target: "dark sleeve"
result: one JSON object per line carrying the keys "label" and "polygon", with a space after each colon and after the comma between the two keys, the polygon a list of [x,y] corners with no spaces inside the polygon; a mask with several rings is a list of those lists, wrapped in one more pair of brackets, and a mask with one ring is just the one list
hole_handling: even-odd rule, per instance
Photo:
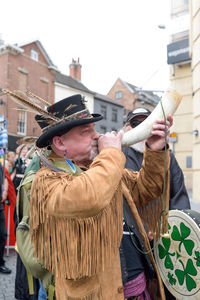
{"label": "dark sleeve", "polygon": [[125,168],[135,171],[139,171],[141,169],[143,158],[143,153],[141,153],[137,151],[130,147],[128,147],[123,149],[123,152],[126,157],[126,161]]}
{"label": "dark sleeve", "polygon": [[173,153],[170,150],[170,205],[170,209],[190,209],[190,203],[187,191],[185,186],[183,173]]}

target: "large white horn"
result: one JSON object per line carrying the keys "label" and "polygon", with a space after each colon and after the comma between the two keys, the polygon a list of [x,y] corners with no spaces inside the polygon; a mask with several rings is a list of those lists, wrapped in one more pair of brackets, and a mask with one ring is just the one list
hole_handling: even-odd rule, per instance
{"label": "large white horn", "polygon": [[164,118],[163,113],[162,107],[163,107],[166,119],[168,115],[173,115],[176,110],[182,99],[182,96],[174,90],[168,89],[164,94],[161,101],[163,102],[161,107],[161,103],[159,102],[153,111],[141,124],[127,132],[125,132],[123,137],[122,140],[122,145],[123,147],[127,147],[134,144],[146,139],[150,137],[153,125],[155,124],[157,120],[160,120]]}

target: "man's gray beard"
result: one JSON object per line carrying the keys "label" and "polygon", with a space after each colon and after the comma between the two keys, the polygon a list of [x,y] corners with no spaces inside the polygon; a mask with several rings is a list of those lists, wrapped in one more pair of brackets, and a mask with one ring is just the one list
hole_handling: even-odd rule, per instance
{"label": "man's gray beard", "polygon": [[94,159],[99,153],[98,151],[91,150],[90,157],[90,158],[91,163]]}
{"label": "man's gray beard", "polygon": [[138,152],[143,153],[144,153],[145,147],[145,141],[140,141],[142,142],[139,142],[130,146],[130,147]]}

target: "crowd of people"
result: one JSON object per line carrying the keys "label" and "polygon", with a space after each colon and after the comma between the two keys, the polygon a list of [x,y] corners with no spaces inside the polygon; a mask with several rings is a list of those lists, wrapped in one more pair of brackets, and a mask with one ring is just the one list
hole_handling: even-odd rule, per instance
{"label": "crowd of people", "polygon": [[[46,160],[41,160],[42,167],[35,174],[30,193],[30,238],[37,258],[55,277],[55,290],[54,299],[61,300],[75,299],[80,300],[109,300],[136,299],[140,300],[175,299],[163,285],[151,250],[151,242],[155,228],[153,222],[148,225],[151,230],[146,232],[144,224],[147,220],[144,215],[153,214],[158,221],[160,204],[157,197],[162,195],[164,176],[167,180],[165,194],[166,208],[173,209],[187,209],[191,207],[184,182],[184,177],[174,155],[166,146],[166,128],[168,138],[173,119],[170,115],[166,121],[158,119],[153,128],[151,137],[135,145],[122,149],[121,143],[124,132],[113,132],[100,135],[95,131],[94,123],[101,120],[103,116],[96,114],[90,114],[81,95],[75,95],[64,99],[48,107],[49,115],[36,115],[36,119],[43,132],[36,142],[38,149],[48,149],[48,156]],[[24,145],[17,148],[16,153],[8,152],[6,156],[5,167],[13,184],[16,197],[18,187],[30,162],[26,155],[28,148]],[[27,273],[18,254],[15,291],[15,297],[20,300],[47,299],[47,294],[41,281],[34,279],[34,295],[29,294]],[[0,231],[0,272],[7,274],[11,272],[4,264],[3,255],[6,238],[5,219],[3,203],[8,197],[7,193],[9,186],[1,171],[1,182],[3,182],[2,198],[0,204],[0,218],[1,222]],[[147,118],[151,112],[145,108],[137,108],[128,114],[123,131],[127,131],[137,126]],[[140,214],[141,208],[145,212],[141,218]],[[15,223],[17,228],[17,218],[15,212]],[[149,202],[153,203],[153,209],[149,206]],[[164,169],[164,160],[168,166]],[[163,229],[165,225],[163,220]]]}
{"label": "crowd of people", "polygon": [[[30,162],[30,159],[25,157],[29,148],[23,144],[16,148],[16,152],[10,151],[4,152],[4,158],[0,167],[0,178],[3,183],[1,186],[2,191],[1,194],[2,195],[0,203],[0,273],[5,274],[10,274],[11,270],[6,266],[3,258],[4,254],[7,237],[6,221],[5,214],[5,203],[10,207],[10,224],[14,225],[10,227],[10,237],[16,234],[16,229],[17,225],[16,204],[16,199],[19,185],[24,176],[25,171]],[[20,291],[20,287],[21,285],[23,292],[25,287],[24,280],[18,280],[19,276],[21,277],[24,270],[22,262],[22,267],[20,271],[20,258],[17,253],[17,261],[15,289],[15,295],[16,299],[30,299],[29,293],[28,289],[26,290],[27,298],[23,298]]]}
{"label": "crowd of people", "polygon": [[16,194],[17,192],[17,188],[19,185],[21,180],[24,176],[24,172],[30,161],[28,158],[26,160],[26,156],[28,149],[29,148],[25,145],[23,144],[17,147],[15,152],[11,151],[8,151],[5,156],[5,167],[9,172],[13,183],[15,188]]}

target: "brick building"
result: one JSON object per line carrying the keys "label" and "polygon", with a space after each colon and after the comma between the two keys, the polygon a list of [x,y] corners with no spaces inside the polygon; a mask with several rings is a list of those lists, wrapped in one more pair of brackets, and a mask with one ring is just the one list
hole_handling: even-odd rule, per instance
{"label": "brick building", "polygon": [[[35,41],[21,45],[7,45],[0,41],[0,88],[6,88],[10,90],[20,90],[24,92],[30,91],[44,99],[50,103],[54,103],[54,80],[57,69],[47,54],[40,41]],[[0,113],[8,122],[8,150],[15,150],[16,146],[16,140],[24,136],[37,136],[40,134],[40,130],[34,118],[34,113],[31,113],[25,110],[18,104],[12,101],[8,95],[0,95]]]}
{"label": "brick building", "polygon": [[146,91],[141,89],[136,86],[122,80],[122,79],[118,78],[110,90],[108,94],[109,97],[114,101],[124,106],[126,111],[126,114],[130,111],[138,107],[142,107],[143,106],[147,108],[152,111],[159,101],[160,99],[157,95],[150,91]]}
{"label": "brick building", "polygon": [[[61,73],[53,63],[39,40],[21,45],[6,45],[0,39],[0,88],[6,88],[12,91],[17,90],[25,92],[30,91],[34,94],[46,100],[51,104],[66,97],[79,93],[84,96],[87,101],[88,109],[92,112],[102,112],[102,108],[107,111],[105,119],[101,122],[106,130],[117,130],[122,127],[123,123],[124,108],[121,104],[114,101],[107,96],[98,94],[88,89],[81,81],[81,66],[80,62],[73,59],[69,67],[69,76]],[[34,118],[34,113],[29,112],[21,106],[13,101],[10,96],[0,93],[0,113],[8,122],[8,150],[15,150],[17,146],[16,141],[24,136],[40,136],[40,129]],[[97,129],[102,132],[101,128]]]}

